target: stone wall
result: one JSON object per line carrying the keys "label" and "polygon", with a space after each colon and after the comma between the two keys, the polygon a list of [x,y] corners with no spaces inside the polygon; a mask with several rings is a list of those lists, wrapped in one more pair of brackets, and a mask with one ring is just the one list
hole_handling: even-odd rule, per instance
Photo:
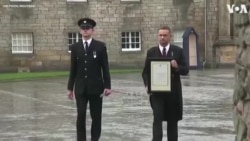
{"label": "stone wall", "polygon": [[[234,122],[235,132],[236,134],[235,141],[250,141],[250,39],[250,20],[249,13],[234,13],[234,17],[235,19],[234,23],[237,28],[239,28],[239,38],[237,54],[236,58],[235,73],[235,84],[233,101],[234,107]],[[236,5],[245,4],[246,4],[249,10],[250,7],[250,1],[246,1],[242,2],[238,0],[235,0]]]}
{"label": "stone wall", "polygon": [[[233,67],[235,62],[235,52],[234,52],[237,48],[237,46],[235,44],[235,35],[234,37],[235,30],[233,30],[233,24],[232,22],[233,18],[231,14],[229,14],[227,7],[228,3],[229,5],[231,4],[231,0],[225,0],[221,1],[218,1],[219,8],[218,11],[218,32],[217,37],[213,45],[213,47],[212,49],[215,53],[211,64],[213,67],[228,66]],[[221,57],[217,56],[219,55],[224,55]],[[223,52],[226,51],[227,53]],[[223,58],[225,59],[220,59]]]}
{"label": "stone wall", "polygon": [[[205,12],[211,12],[212,9],[206,8],[205,1],[203,0],[194,0],[190,7],[189,8],[187,15],[188,15],[188,22],[189,26],[194,28],[196,31],[198,35],[198,41],[199,39],[198,47],[199,45],[200,62],[203,62],[205,59],[205,51],[206,31],[205,27],[206,21],[206,16]],[[216,26],[216,23],[212,23],[215,24]]]}
{"label": "stone wall", "polygon": [[206,46],[205,51],[206,52],[205,57],[205,66],[211,67],[215,60],[214,61],[215,56],[215,52],[213,47],[214,41],[215,43],[218,38],[218,33],[219,29],[218,22],[219,21],[218,16],[218,8],[219,10],[218,0],[206,0],[207,15],[206,24],[206,43],[205,42]]}
{"label": "stone wall", "polygon": [[[94,37],[103,41],[107,44],[109,59],[111,66],[123,67],[121,66],[139,67],[143,66],[146,50],[151,47],[157,45],[157,32],[159,27],[163,25],[169,25],[173,30],[184,29],[190,26],[194,27],[199,36],[200,55],[203,61],[205,54],[205,5],[205,0],[178,0],[178,3],[173,3],[174,0],[155,0],[136,2],[122,2],[119,0],[90,0],[87,2],[66,2],[66,0],[52,0],[34,1],[25,4],[35,6],[31,8],[7,8],[6,5],[15,5],[21,3],[10,2],[7,0],[1,0],[0,5],[0,28],[2,29],[0,33],[0,55],[1,59],[0,64],[0,68],[30,67],[36,69],[67,69],[69,64],[69,57],[67,36],[68,32],[78,32],[79,30],[76,23],[79,18],[86,17],[90,17],[96,20],[97,24]],[[33,32],[34,44],[34,54],[12,54],[11,49],[11,32],[26,32]],[[129,52],[125,52],[121,51],[121,31],[133,31],[135,30],[141,31],[142,48],[141,51]],[[210,7],[215,7],[208,12],[212,19],[212,23],[208,23],[211,27],[216,27],[216,20],[211,15],[216,15],[216,4],[212,1]],[[211,33],[215,34],[214,29]]]}

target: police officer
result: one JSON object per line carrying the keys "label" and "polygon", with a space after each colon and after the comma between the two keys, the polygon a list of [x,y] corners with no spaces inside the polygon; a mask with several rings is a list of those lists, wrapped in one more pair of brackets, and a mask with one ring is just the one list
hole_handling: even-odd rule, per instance
{"label": "police officer", "polygon": [[111,84],[107,51],[105,43],[94,39],[92,37],[96,23],[93,19],[87,18],[83,18],[78,21],[78,25],[80,28],[80,32],[82,35],[82,41],[76,43],[71,46],[71,64],[69,77],[68,84],[68,98],[72,100],[75,94],[76,103],[77,109],[77,121],[76,125],[77,127],[77,141],[86,141],[86,112],[88,101],[89,103],[90,111],[90,115],[92,120],[91,133],[91,141],[98,141],[100,137],[101,133],[102,104],[103,100],[102,95],[107,96],[111,94]]}

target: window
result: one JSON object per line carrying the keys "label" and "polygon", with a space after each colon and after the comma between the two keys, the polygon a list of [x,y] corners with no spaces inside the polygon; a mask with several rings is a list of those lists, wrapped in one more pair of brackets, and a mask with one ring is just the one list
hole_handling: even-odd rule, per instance
{"label": "window", "polygon": [[33,0],[10,0],[10,2],[31,2]]}
{"label": "window", "polygon": [[182,48],[183,46],[183,37],[182,37],[184,33],[184,30],[178,30],[174,32],[173,37],[173,41],[174,39],[173,44]]}
{"label": "window", "polygon": [[87,2],[87,0],[67,0],[67,2]]}
{"label": "window", "polygon": [[76,32],[70,32],[72,33],[68,33],[68,44],[69,50],[68,49],[69,54],[71,51],[70,47],[71,45],[76,43],[80,41],[81,41],[82,37],[82,35],[80,33]]}
{"label": "window", "polygon": [[12,33],[12,37],[11,35],[12,41],[12,52],[13,54],[18,53],[33,53],[33,37],[32,33]]}
{"label": "window", "polygon": [[122,51],[140,51],[141,49],[141,36],[140,32],[122,32],[121,35],[122,41],[121,46],[122,44]]}

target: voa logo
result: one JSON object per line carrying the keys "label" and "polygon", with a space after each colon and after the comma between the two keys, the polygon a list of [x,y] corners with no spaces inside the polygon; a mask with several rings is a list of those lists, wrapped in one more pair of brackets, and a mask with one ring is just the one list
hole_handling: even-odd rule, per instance
{"label": "voa logo", "polygon": [[227,3],[227,8],[229,13],[231,14],[236,12],[237,13],[248,13],[248,10],[246,5],[244,4],[238,5],[240,6],[235,6],[235,4],[232,5],[228,4]]}

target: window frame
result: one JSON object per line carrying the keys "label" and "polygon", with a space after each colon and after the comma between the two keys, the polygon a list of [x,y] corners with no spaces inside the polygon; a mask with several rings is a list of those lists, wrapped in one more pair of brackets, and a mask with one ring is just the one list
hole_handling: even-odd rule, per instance
{"label": "window frame", "polygon": [[68,2],[88,2],[88,0],[65,0]]}
{"label": "window frame", "polygon": [[[34,40],[33,33],[31,32],[12,32],[11,35],[11,53],[14,54],[32,54],[34,51]],[[24,48],[25,48],[25,47],[29,49],[30,46],[31,48],[31,50],[22,51],[18,50],[18,48]],[[29,43],[25,45],[24,46],[24,40],[25,40],[25,42],[28,42],[30,40],[30,45]],[[25,34],[29,35],[25,37],[27,39],[24,39],[24,34],[25,36]],[[14,35],[16,36],[20,36],[20,37],[14,37]],[[17,49],[16,51],[14,48],[17,48]],[[31,37],[29,40],[29,38],[26,37]],[[21,42],[21,46],[20,44]],[[20,38],[21,36],[21,39]]]}
{"label": "window frame", "polygon": [[186,30],[177,30],[173,32],[173,44],[174,44],[182,48],[183,48],[183,35],[185,31]]}
{"label": "window frame", "polygon": [[[82,34],[81,36],[80,32],[68,32],[67,36],[68,44],[67,43],[68,47],[68,53],[71,53],[70,46],[82,40]],[[70,38],[69,34],[74,34],[76,35],[76,38],[73,38],[73,35],[70,37],[72,38]],[[71,41],[73,41],[75,42],[72,42],[70,45],[69,40],[71,39]],[[73,40],[77,40],[75,41]]]}
{"label": "window frame", "polygon": [[[138,30],[134,31],[122,31],[121,34],[121,51],[124,52],[128,52],[141,51],[141,44],[142,46],[141,37],[141,31],[137,31]],[[123,48],[123,44],[129,44],[129,48]],[[134,32],[135,33],[134,37],[132,37],[132,33]],[[134,44],[135,46],[135,48],[132,48],[132,44]],[[138,43],[139,44],[139,47],[136,47],[136,44]],[[137,42],[136,40],[136,38],[139,38],[139,41]],[[132,42],[132,38],[134,38],[135,41]],[[128,42],[126,41],[127,37],[128,39],[129,41]],[[138,36],[135,34],[139,33],[139,35]],[[126,33],[128,33],[128,38],[127,36]],[[125,39],[124,43],[123,40],[123,39]],[[123,37],[123,33],[125,34]]]}

